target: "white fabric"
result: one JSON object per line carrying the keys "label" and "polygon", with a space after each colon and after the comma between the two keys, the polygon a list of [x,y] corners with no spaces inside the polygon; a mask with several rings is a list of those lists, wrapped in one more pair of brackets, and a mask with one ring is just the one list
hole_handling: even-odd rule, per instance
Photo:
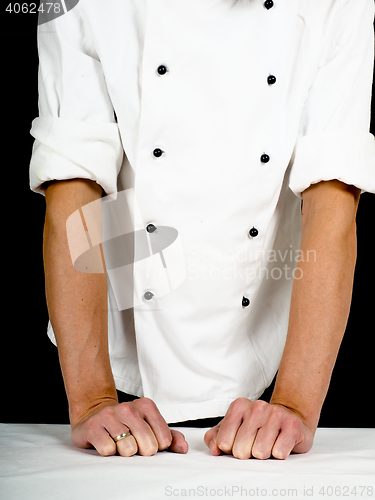
{"label": "white fabric", "polygon": [[160,452],[151,457],[134,456],[127,458],[118,456],[102,457],[93,449],[87,450],[78,449],[70,443],[70,426],[25,424],[1,424],[0,429],[0,496],[2,500],[122,500],[126,499],[145,500],[171,498],[225,498],[229,499],[258,498],[312,499],[333,498],[375,498],[375,429],[336,429],[318,428],[313,447],[307,454],[289,456],[285,461],[275,460],[239,460],[227,455],[213,457],[203,442],[203,436],[207,429],[179,428],[189,442],[189,451],[185,456],[168,452]]}
{"label": "white fabric", "polygon": [[[278,368],[285,341],[293,273],[299,257],[301,192],[312,183],[335,178],[375,193],[375,139],[369,132],[372,69],[374,1],[370,0],[276,0],[268,11],[261,0],[110,0],[82,0],[68,13],[39,27],[38,43],[40,60],[39,111],[31,132],[36,139],[30,166],[31,188],[41,192],[44,180],[84,177],[97,181],[109,196],[125,190],[128,205],[114,205],[113,212],[133,214],[133,231],[143,231],[149,246],[152,237],[144,231],[147,224],[177,229],[178,237],[172,246],[129,265],[120,265],[109,271],[109,334],[111,362],[118,390],[153,398],[167,422],[224,415],[231,401],[241,396],[256,400],[271,382]],[[152,155],[155,147],[165,151],[159,159]],[[162,77],[156,70],[162,64],[169,70]],[[147,289],[154,293],[152,301],[143,299]],[[256,227],[259,235],[249,238],[249,229]],[[242,307],[242,296],[250,299],[250,306]],[[268,84],[268,75],[276,76],[276,84]],[[270,156],[267,163],[259,161],[263,154]],[[129,234],[126,221],[120,233]]]}
{"label": "white fabric", "polygon": [[[33,121],[31,133],[36,139],[34,143],[30,169],[31,185],[36,184],[36,191],[42,191],[39,186],[41,177],[45,181],[55,180],[57,176],[60,180],[77,177],[97,179],[105,191],[115,194],[117,187],[116,179],[122,165],[123,150],[120,140],[119,131],[117,125],[112,123],[99,124],[93,123],[85,123],[81,121],[66,118],[48,117],[40,117]],[[102,177],[103,165],[106,165],[106,175]]]}

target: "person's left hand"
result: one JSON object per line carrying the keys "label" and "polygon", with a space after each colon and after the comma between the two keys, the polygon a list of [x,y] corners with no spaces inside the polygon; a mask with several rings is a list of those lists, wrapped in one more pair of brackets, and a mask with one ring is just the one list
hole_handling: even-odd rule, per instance
{"label": "person's left hand", "polygon": [[240,459],[248,459],[252,457],[260,459],[266,459],[272,457],[279,459],[285,459],[291,452],[298,453],[305,453],[312,447],[314,434],[312,430],[304,423],[302,417],[297,413],[279,404],[270,404],[260,400],[254,401],[244,398],[239,398],[231,403],[225,416],[217,425],[207,431],[204,437],[204,441],[213,455],[219,455],[223,452]]}

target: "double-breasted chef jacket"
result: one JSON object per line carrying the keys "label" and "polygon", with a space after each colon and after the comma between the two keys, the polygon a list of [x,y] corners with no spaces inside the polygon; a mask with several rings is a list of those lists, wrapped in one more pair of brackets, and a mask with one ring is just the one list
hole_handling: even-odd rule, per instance
{"label": "double-breasted chef jacket", "polygon": [[[35,138],[30,165],[30,189],[43,194],[43,183],[52,179],[89,178],[101,185],[107,198],[102,207],[114,207],[112,214],[121,225],[102,241],[118,241],[126,235],[141,250],[133,261],[121,258],[109,266],[109,346],[111,363],[117,388],[128,393],[153,399],[167,423],[223,415],[236,397],[258,398],[271,382],[279,365],[285,343],[293,278],[301,279],[297,263],[315,256],[300,253],[301,194],[309,185],[334,178],[365,191],[375,192],[375,141],[369,130],[374,51],[374,0],[89,0],[81,0],[69,12],[38,26],[39,74],[39,115],[32,123],[31,134]],[[51,324],[47,332],[54,341]]]}

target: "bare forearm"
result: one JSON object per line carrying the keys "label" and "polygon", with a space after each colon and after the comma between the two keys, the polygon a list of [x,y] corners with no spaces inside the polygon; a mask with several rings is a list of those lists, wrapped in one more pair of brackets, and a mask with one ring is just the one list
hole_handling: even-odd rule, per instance
{"label": "bare forearm", "polygon": [[90,408],[108,399],[116,399],[116,393],[108,355],[107,316],[107,283],[105,274],[88,274],[79,272],[74,269],[69,252],[65,223],[68,216],[83,205],[98,198],[100,194],[97,186],[77,180],[68,185],[50,186],[46,192],[47,208],[44,236],[44,255],[46,294],[49,314],[56,338],[63,377],[67,394],[72,425],[83,417]]}
{"label": "bare forearm", "polygon": [[[350,219],[351,208],[348,209],[348,217],[336,221],[332,219],[330,207],[313,210],[303,226],[303,235],[301,245],[303,260],[299,265],[302,277],[294,283],[291,303],[288,335],[271,402],[283,404],[299,412],[309,427],[315,430],[318,423],[320,413],[329,385],[332,372],[346,326],[350,308],[356,255],[356,234],[355,221]],[[355,214],[355,199],[353,209]]]}

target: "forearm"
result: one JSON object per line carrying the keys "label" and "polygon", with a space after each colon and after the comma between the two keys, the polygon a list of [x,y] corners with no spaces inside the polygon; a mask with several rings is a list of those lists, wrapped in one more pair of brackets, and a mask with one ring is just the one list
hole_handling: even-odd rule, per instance
{"label": "forearm", "polygon": [[46,295],[49,314],[56,338],[61,368],[69,404],[70,417],[72,425],[83,418],[89,410],[106,400],[117,399],[116,391],[110,365],[108,351],[107,316],[107,285],[105,273],[84,273],[74,270],[69,251],[66,229],[66,220],[70,214],[84,205],[101,196],[97,186],[77,180],[71,181],[70,185],[64,184],[49,187],[46,193],[47,207],[44,235],[44,256]]}
{"label": "forearm", "polygon": [[[350,308],[356,255],[356,232],[355,219],[350,217],[351,210],[349,202],[348,216],[344,213],[341,220],[334,220],[332,207],[308,207],[310,212],[303,222],[303,234],[301,244],[301,255],[303,259],[299,264],[302,278],[294,281],[291,303],[288,334],[271,402],[285,405],[299,412],[307,424],[313,431],[317,427],[320,413],[329,385],[332,372],[347,323]],[[355,215],[356,201],[353,198],[353,212]]]}

